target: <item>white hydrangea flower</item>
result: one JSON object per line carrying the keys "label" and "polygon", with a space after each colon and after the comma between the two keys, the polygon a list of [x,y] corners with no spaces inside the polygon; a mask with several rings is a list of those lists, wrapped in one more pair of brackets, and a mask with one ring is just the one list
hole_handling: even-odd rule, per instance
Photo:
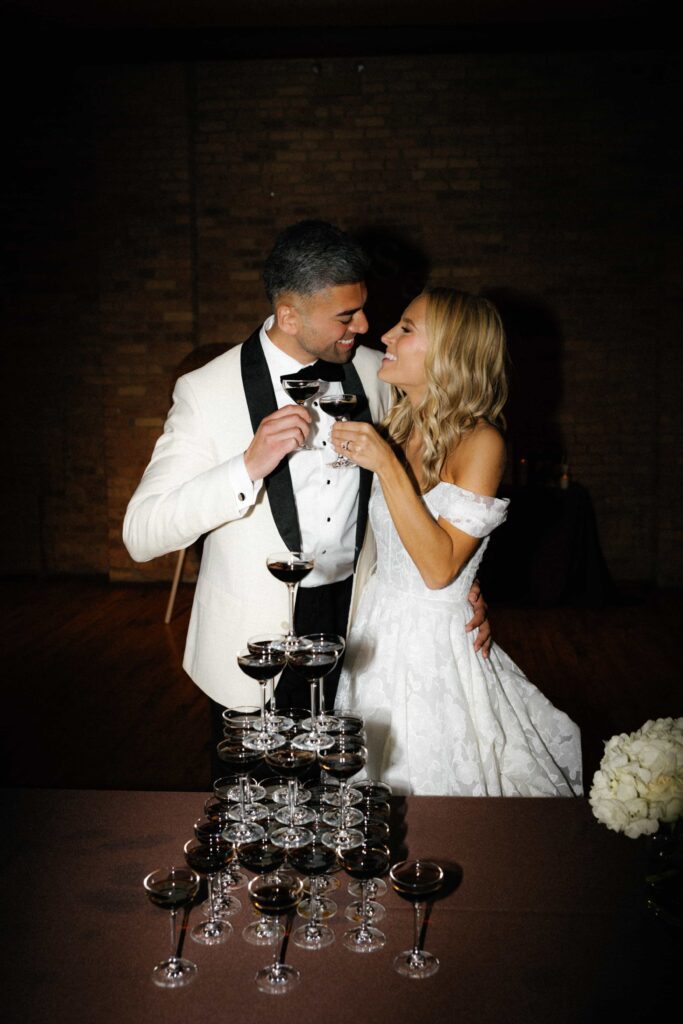
{"label": "white hydrangea flower", "polygon": [[613,737],[605,743],[605,752],[598,771],[594,775],[589,801],[597,819],[614,831],[622,831],[631,838],[656,832],[660,822],[673,822],[683,814],[683,718],[663,718],[646,722],[640,729],[629,735],[624,733]]}

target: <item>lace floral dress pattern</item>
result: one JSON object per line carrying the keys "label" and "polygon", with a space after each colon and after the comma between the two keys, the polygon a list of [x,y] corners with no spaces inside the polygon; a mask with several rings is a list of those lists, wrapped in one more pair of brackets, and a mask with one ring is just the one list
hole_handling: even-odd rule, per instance
{"label": "lace floral dress pattern", "polygon": [[378,549],[377,569],[365,588],[349,639],[336,705],[356,708],[365,717],[368,742],[368,776],[388,782],[398,794],[495,796],[569,796],[582,794],[580,731],[567,715],[555,708],[500,648],[493,644],[488,662],[473,650],[474,636],[463,629],[472,616],[467,596],[488,543],[488,535],[506,519],[507,500],[480,496],[443,481],[422,498],[434,518],[443,517],[465,533],[483,540],[455,581],[439,591],[427,588],[394,527],[379,483],[374,481],[369,511]]}

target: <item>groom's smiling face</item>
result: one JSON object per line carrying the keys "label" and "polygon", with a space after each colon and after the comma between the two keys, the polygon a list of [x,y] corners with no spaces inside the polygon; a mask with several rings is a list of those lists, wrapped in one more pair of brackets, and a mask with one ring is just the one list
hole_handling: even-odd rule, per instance
{"label": "groom's smiling face", "polygon": [[282,297],[277,304],[276,317],[278,325],[287,337],[286,344],[288,353],[304,364],[319,358],[335,363],[346,363],[353,355],[357,335],[367,333],[368,323],[363,310],[367,297],[367,289],[362,281],[351,284],[331,286],[311,296],[293,295]]}

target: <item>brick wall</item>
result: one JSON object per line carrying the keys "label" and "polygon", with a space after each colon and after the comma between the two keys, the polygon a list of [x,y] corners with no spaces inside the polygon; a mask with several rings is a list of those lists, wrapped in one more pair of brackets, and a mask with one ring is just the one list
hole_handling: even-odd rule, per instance
{"label": "brick wall", "polygon": [[17,384],[5,413],[14,440],[15,489],[5,516],[5,564],[13,571],[108,572],[113,579],[167,579],[173,558],[135,567],[120,544],[121,517],[163,423],[174,369],[197,346],[243,339],[266,313],[259,269],[278,229],[304,216],[322,216],[365,234],[377,258],[368,313],[378,334],[387,326],[428,265],[432,281],[485,291],[498,299],[509,324],[518,385],[514,454],[542,447],[552,432],[570,461],[572,476],[591,490],[607,562],[617,578],[679,583],[683,577],[676,506],[680,417],[674,386],[680,378],[672,270],[674,190],[678,175],[667,140],[672,58],[660,54],[594,52],[277,60],[82,69],[61,83],[46,82],[26,102],[15,125],[17,177],[8,201],[13,284],[4,348]]}

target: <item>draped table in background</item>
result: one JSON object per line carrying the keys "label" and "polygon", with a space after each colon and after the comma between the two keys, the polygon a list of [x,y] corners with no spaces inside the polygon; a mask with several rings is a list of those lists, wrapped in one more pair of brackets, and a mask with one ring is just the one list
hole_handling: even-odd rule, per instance
{"label": "draped table in background", "polygon": [[[168,952],[168,915],[147,903],[141,879],[154,867],[183,863],[182,848],[203,808],[203,793],[28,790],[2,790],[3,1018],[13,1023],[188,1024],[294,1022],[397,1024],[401,1020],[482,1024],[602,1021],[619,1012],[628,1022],[647,1019],[673,1003],[680,965],[680,935],[643,914],[644,845],[606,830],[595,821],[585,800],[421,798],[394,801],[395,855],[434,859],[463,873],[460,885],[433,906],[424,945],[441,959],[441,970],[434,978],[416,983],[391,971],[392,956],[412,943],[412,908],[390,891],[383,900],[388,913],[380,925],[388,938],[385,950],[366,956],[346,951],[339,941],[322,952],[308,953],[289,943],[287,960],[301,969],[301,986],[283,998],[258,993],[252,976],[272,956],[271,949],[248,946],[238,934],[251,917],[246,890],[238,891],[244,910],[232,921],[236,931],[223,947],[200,947],[187,939],[184,952],[198,964],[201,973],[188,989],[167,992],[152,986],[150,968]],[[331,922],[338,936],[345,928],[346,878],[342,875],[339,915]]]}

